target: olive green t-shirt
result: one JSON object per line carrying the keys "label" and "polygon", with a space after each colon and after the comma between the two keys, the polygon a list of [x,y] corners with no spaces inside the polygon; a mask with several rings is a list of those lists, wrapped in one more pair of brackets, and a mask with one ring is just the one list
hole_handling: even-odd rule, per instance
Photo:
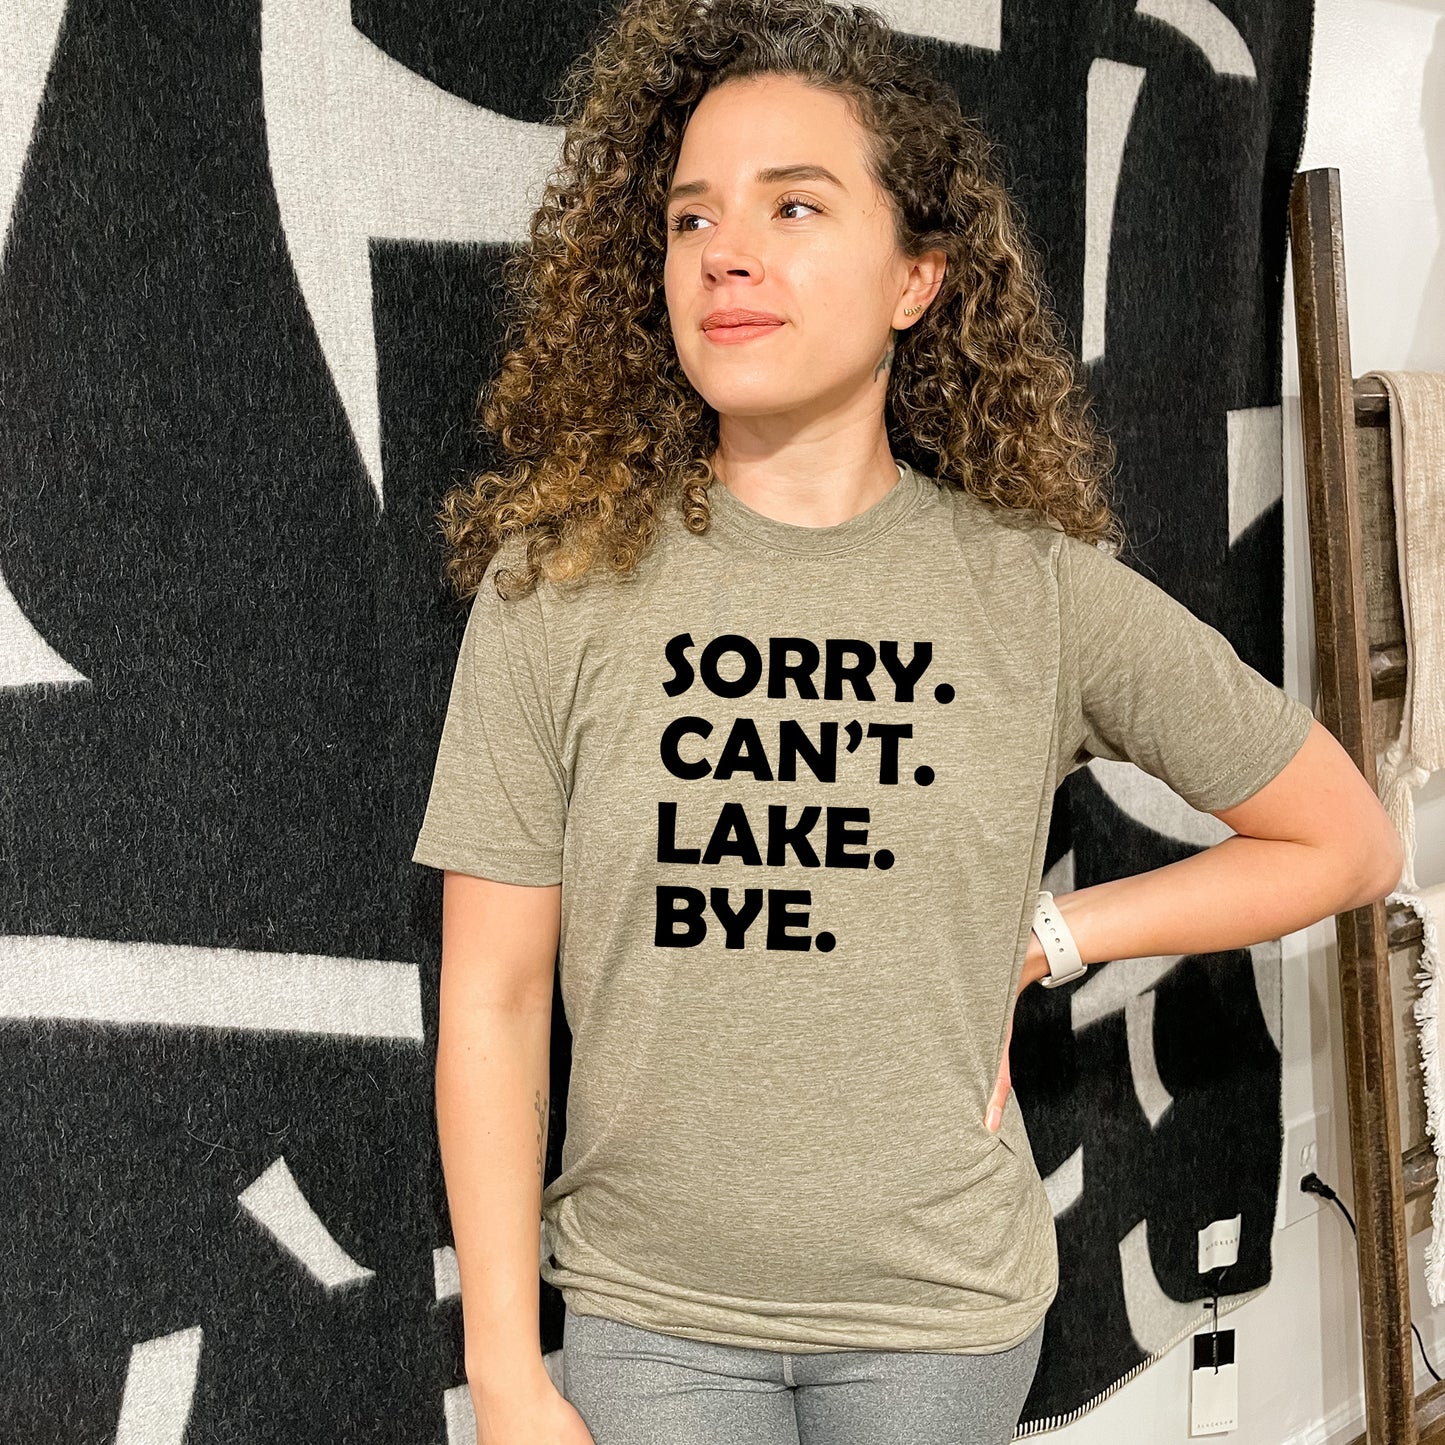
{"label": "olive green t-shirt", "polygon": [[461,644],[415,862],[512,883],[561,886],[560,988],[574,1042],[561,1173],[544,1188],[541,1272],[573,1310],[702,1340],[796,1352],[845,1348],[994,1352],[1017,1344],[1038,1325],[1057,1290],[1054,1220],[1014,1098],[996,1135],[984,1123],[1025,954],[1057,784],[1092,755],[1138,764],[1202,811],[1231,807],[1275,777],[1305,740],[1312,711],[1241,661],[1224,636],[1122,561],[1037,519],[1026,524],[901,462],[899,483],[860,515],[816,529],[769,518],[714,484],[710,529],[694,536],[674,513],[636,571],[499,600],[488,569]]}

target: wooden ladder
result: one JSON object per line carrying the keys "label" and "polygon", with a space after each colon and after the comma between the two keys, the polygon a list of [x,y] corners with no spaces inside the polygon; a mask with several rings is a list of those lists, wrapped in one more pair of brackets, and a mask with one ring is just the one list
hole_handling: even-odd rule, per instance
{"label": "wooden ladder", "polygon": [[[1407,659],[1395,548],[1389,444],[1389,395],[1378,382],[1356,382],[1352,371],[1338,171],[1334,167],[1297,172],[1291,188],[1289,219],[1297,334],[1320,717],[1375,787],[1379,700],[1403,697]],[[1428,1143],[1403,1155],[1389,952],[1421,943],[1420,922],[1412,910],[1379,902],[1336,916],[1339,991],[1346,1063],[1351,1162],[1356,1220],[1367,1429],[1353,1445],[1404,1445],[1445,1440],[1445,1383],[1415,1394],[1405,1204],[1435,1187],[1435,1159]]]}

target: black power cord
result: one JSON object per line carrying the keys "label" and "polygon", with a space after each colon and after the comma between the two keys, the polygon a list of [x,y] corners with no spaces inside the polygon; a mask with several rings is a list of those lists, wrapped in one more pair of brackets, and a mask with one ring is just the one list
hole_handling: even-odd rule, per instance
{"label": "black power cord", "polygon": [[[1358,1231],[1353,1217],[1340,1198],[1315,1172],[1309,1172],[1300,1181],[1300,1191],[1312,1193],[1335,1204],[1341,1210],[1357,1241]],[[1425,1350],[1422,1338],[1412,1319],[1411,1327],[1427,1370],[1438,1383],[1442,1377],[1435,1370]]]}

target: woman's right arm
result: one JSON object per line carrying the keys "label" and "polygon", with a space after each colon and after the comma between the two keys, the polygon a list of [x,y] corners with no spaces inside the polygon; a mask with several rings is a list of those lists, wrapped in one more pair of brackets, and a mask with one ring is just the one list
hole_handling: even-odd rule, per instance
{"label": "woman's right arm", "polygon": [[541,1357],[539,1325],[539,1268],[541,1197],[546,1153],[553,979],[560,921],[560,886],[517,885],[446,871],[444,876],[439,1026],[436,1077],[437,1127],[461,1284],[465,1366],[482,1440],[510,1445],[524,1418],[557,1421],[556,1440],[590,1439],[554,1386]]}

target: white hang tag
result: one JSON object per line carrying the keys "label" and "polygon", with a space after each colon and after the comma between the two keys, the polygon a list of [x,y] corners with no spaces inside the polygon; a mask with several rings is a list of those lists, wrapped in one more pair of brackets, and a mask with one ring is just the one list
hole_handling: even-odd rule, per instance
{"label": "white hang tag", "polygon": [[1236,1215],[1232,1219],[1216,1221],[1198,1232],[1198,1272],[1204,1274],[1216,1269],[1233,1265],[1237,1262],[1243,1215]]}
{"label": "white hang tag", "polygon": [[1238,1427],[1238,1387],[1234,1329],[1228,1329],[1193,1336],[1193,1365],[1191,1373],[1190,1436],[1197,1436],[1226,1433]]}

